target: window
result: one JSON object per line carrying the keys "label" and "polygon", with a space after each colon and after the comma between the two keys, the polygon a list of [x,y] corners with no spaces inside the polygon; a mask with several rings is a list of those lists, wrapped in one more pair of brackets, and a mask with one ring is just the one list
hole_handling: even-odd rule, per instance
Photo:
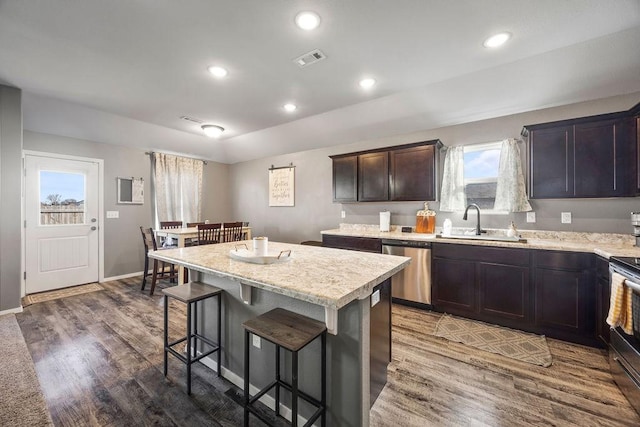
{"label": "window", "polygon": [[471,145],[464,147],[464,186],[468,204],[475,203],[483,210],[493,210],[495,201],[500,159],[501,146],[501,142],[495,142],[491,143]]}
{"label": "window", "polygon": [[41,170],[40,173],[40,225],[60,225],[81,224],[85,224],[85,177],[83,174]]}

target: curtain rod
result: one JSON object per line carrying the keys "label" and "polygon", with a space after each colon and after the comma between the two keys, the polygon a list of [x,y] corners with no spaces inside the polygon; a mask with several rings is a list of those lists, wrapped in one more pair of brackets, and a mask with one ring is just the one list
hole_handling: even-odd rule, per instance
{"label": "curtain rod", "polygon": [[295,168],[295,167],[292,162],[287,166],[274,167],[273,163],[270,168],[267,169],[270,170],[284,169]]}
{"label": "curtain rod", "polygon": [[[176,154],[176,157],[182,157],[191,159],[196,160],[202,161],[204,165],[208,165],[208,161],[202,159],[189,157],[183,156],[177,156]],[[150,151],[152,152],[145,152],[145,154],[150,156],[156,153],[154,152]],[[165,154],[170,154],[168,153],[162,153]],[[171,154],[169,155],[173,155],[175,154]]]}

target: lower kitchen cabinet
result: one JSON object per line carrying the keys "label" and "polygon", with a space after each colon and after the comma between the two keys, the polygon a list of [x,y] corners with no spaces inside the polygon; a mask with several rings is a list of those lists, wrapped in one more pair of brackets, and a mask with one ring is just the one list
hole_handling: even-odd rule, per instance
{"label": "lower kitchen cabinet", "polygon": [[534,254],[535,276],[535,327],[547,335],[569,341],[590,345],[598,345],[595,332],[596,321],[595,274],[595,254],[577,253],[558,251],[549,251],[535,250]]}
{"label": "lower kitchen cabinet", "polygon": [[596,259],[596,334],[599,340],[606,345],[608,345],[610,340],[610,326],[605,322],[608,315],[610,304],[610,291],[609,264],[608,260],[598,256]]}
{"label": "lower kitchen cabinet", "polygon": [[436,310],[512,327],[518,327],[520,323],[530,318],[530,283],[529,250],[450,244],[433,244],[432,302]]}

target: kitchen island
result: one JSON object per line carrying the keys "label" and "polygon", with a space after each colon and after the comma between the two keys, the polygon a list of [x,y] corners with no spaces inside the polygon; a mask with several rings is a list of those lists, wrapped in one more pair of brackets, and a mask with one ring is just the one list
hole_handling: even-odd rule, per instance
{"label": "kitchen island", "polygon": [[[229,252],[237,247],[251,246],[251,241],[245,241],[150,252],[150,257],[189,268],[191,279],[224,289],[222,323],[222,375],[242,388],[244,337],[242,323],[274,308],[281,307],[327,323],[329,333],[327,343],[327,426],[368,426],[370,402],[370,365],[371,307],[378,299],[371,297],[375,288],[400,271],[410,262],[409,258],[293,244],[269,242],[269,253],[277,255],[280,251],[291,250],[291,259],[269,265],[253,264],[232,259]],[[320,359],[318,343],[313,343],[301,353],[299,380],[301,389],[317,396],[319,392]],[[252,347],[252,394],[265,385],[273,378],[275,355],[271,345],[263,342],[260,348]],[[215,335],[217,308],[214,303],[207,303],[201,312],[199,328],[206,334]],[[312,412],[304,404],[300,409],[300,415],[306,417]],[[266,395],[261,401],[271,407],[275,399]],[[290,401],[284,400],[281,404],[290,407]],[[281,413],[288,414],[286,407]],[[216,366],[211,360],[209,366]],[[281,371],[287,372],[288,366]]]}

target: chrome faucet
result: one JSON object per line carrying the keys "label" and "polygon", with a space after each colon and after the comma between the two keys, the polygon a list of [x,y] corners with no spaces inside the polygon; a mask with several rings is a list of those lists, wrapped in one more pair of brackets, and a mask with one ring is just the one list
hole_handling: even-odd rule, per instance
{"label": "chrome faucet", "polygon": [[478,205],[474,203],[467,206],[464,213],[463,220],[467,221],[468,217],[468,210],[473,207],[477,210],[477,223],[476,230],[475,234],[479,236],[482,232],[480,222],[480,209]]}

